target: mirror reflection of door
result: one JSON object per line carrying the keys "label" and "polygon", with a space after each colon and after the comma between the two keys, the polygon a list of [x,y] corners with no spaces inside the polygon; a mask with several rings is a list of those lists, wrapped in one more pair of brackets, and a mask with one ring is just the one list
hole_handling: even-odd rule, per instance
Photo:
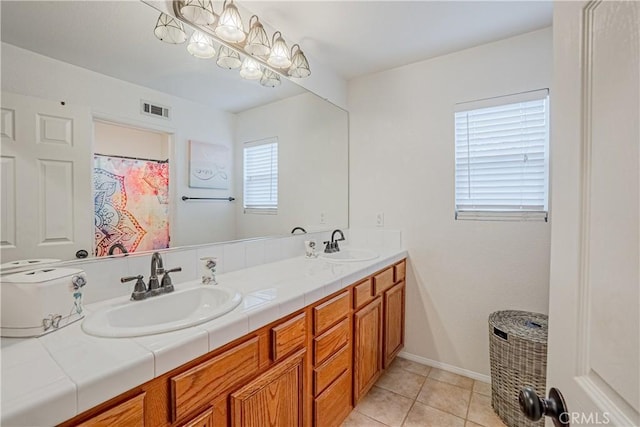
{"label": "mirror reflection of door", "polygon": [[168,248],[170,244],[169,221],[169,134],[102,121],[94,121],[94,149],[92,179],[94,203],[95,239],[95,255],[100,256]]}
{"label": "mirror reflection of door", "polygon": [[91,139],[91,118],[89,109],[74,103],[37,98],[3,91],[1,115],[0,210],[0,253],[3,263],[23,259],[73,259],[78,251],[91,251],[92,246],[90,217],[86,215],[86,202],[90,196],[90,168],[87,160],[90,156],[90,145],[83,142]]}

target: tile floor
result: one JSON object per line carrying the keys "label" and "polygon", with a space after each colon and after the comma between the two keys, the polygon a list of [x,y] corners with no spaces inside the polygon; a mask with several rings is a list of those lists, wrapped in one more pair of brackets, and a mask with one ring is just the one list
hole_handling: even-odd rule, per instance
{"label": "tile floor", "polygon": [[505,426],[491,408],[491,385],[462,376],[407,360],[398,357],[346,419],[341,427],[501,427]]}

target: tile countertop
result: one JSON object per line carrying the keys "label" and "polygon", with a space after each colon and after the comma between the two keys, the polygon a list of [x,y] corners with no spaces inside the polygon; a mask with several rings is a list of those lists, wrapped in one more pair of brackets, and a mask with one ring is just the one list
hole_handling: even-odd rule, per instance
{"label": "tile countertop", "polygon": [[[321,259],[308,259],[297,257],[216,276],[220,285],[238,290],[243,293],[243,300],[237,308],[220,318],[179,331],[133,338],[99,338],[83,333],[80,321],[40,338],[22,339],[1,338],[1,378],[0,425],[5,426],[42,426],[55,425],[148,381],[248,333],[317,301],[377,271],[406,257],[406,250],[382,250],[376,259],[361,262],[331,263]],[[88,314],[102,307],[126,302],[126,296],[84,306]],[[196,281],[174,285],[179,289],[203,285]]]}

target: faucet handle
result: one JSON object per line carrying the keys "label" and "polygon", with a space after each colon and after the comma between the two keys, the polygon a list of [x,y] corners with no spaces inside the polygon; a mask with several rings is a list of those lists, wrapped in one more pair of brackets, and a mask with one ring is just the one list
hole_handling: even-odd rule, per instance
{"label": "faucet handle", "polygon": [[330,241],[327,241],[323,242],[325,245],[324,253],[331,253],[332,251],[332,243]]}
{"label": "faucet handle", "polygon": [[164,271],[164,275],[162,279],[160,287],[161,287],[163,293],[169,293],[174,291],[174,287],[172,283],[171,276],[170,278],[169,273],[182,271],[182,267],[177,267],[175,268],[169,269]]}
{"label": "faucet handle", "polygon": [[130,281],[143,278],[143,276],[139,275],[135,275],[137,276],[129,276],[123,277],[120,279],[121,283],[125,283]]}
{"label": "faucet handle", "polygon": [[120,280],[122,284],[133,280],[137,280],[133,291],[131,295],[131,300],[144,300],[147,296],[147,289],[145,284],[143,280],[143,275],[139,275],[135,276],[122,277]]}

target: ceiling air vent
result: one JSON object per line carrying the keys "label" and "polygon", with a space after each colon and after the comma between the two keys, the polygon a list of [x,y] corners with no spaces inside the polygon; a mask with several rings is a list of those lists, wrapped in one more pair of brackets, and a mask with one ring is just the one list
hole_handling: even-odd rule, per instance
{"label": "ceiling air vent", "polygon": [[161,117],[166,119],[170,119],[170,108],[156,104],[153,104],[147,101],[141,100],[141,111],[143,114],[157,117]]}

